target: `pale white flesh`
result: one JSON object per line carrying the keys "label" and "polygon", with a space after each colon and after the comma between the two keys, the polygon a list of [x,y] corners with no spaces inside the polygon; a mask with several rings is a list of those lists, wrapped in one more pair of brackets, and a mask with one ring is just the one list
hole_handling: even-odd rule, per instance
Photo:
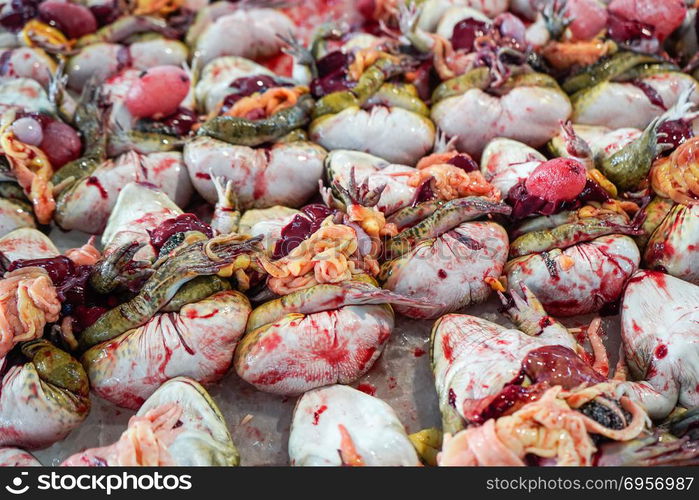
{"label": "pale white flesh", "polygon": [[412,201],[415,195],[416,188],[408,184],[409,178],[416,172],[415,168],[404,165],[392,164],[381,158],[364,152],[349,150],[335,150],[327,154],[326,163],[332,177],[331,181],[338,181],[340,185],[347,190],[352,170],[354,169],[355,180],[359,186],[366,181],[370,190],[384,186],[376,208],[386,214],[390,214],[409,205]]}
{"label": "pale white flesh", "polygon": [[699,405],[699,286],[659,272],[640,270],[630,281],[624,295],[621,315],[623,344],[627,362],[634,378],[640,381],[625,383],[620,390],[639,402],[653,419],[659,419],[668,415],[677,404],[690,408]]}
{"label": "pale white flesh", "polygon": [[318,189],[318,182],[322,175],[325,152],[322,148],[309,142],[300,141],[274,145],[270,148],[253,148],[231,144],[207,137],[198,137],[185,145],[184,158],[193,186],[200,195],[210,203],[216,203],[217,195],[211,176],[220,177],[231,181],[239,203],[242,208],[265,208],[277,205],[296,207],[303,205]]}
{"label": "pale white flesh", "polygon": [[102,243],[105,248],[105,253],[109,254],[123,245],[134,242],[147,244],[134,257],[144,258],[153,257],[155,253],[154,249],[149,245],[150,237],[148,231],[153,229],[166,220],[181,214],[182,210],[162,192],[146,185],[135,183],[128,183],[119,194],[102,236]]}
{"label": "pale white flesh", "polygon": [[291,464],[298,466],[341,466],[342,462],[339,451],[342,437],[339,429],[340,425],[344,426],[350,437],[356,451],[366,466],[418,466],[420,462],[401,422],[393,409],[384,401],[347,386],[341,385],[333,385],[307,392],[300,398],[294,411],[289,441],[289,455]]}
{"label": "pale white flesh", "polygon": [[102,164],[88,177],[79,182],[64,199],[62,205],[56,214],[56,221],[64,230],[78,229],[84,232],[95,234],[102,232],[124,186],[132,182],[146,182],[163,191],[177,206],[184,207],[189,202],[193,189],[180,152],[166,152],[143,155],[132,151],[117,157],[114,161],[108,160]]}

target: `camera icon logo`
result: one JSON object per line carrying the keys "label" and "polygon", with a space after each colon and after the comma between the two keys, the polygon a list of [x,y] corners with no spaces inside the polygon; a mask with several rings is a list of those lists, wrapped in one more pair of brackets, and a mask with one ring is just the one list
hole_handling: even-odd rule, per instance
{"label": "camera icon logo", "polygon": [[5,486],[6,490],[10,493],[17,495],[24,494],[29,490],[29,486],[27,485],[22,486],[23,482],[23,476],[28,476],[28,472],[21,472],[20,476],[13,478],[11,485]]}

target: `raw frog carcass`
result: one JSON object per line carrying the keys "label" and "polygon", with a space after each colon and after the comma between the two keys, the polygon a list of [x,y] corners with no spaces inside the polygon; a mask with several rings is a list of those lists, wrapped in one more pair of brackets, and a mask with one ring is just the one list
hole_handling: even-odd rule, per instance
{"label": "raw frog carcass", "polygon": [[227,278],[244,272],[256,251],[256,241],[231,235],[213,236],[213,231],[192,214],[183,214],[162,192],[136,184],[129,184],[120,194],[104,235],[105,251],[91,278],[92,287],[104,294],[123,289],[130,290],[132,298],[105,312],[79,335],[80,346],[84,351],[82,358],[95,393],[122,407],[138,408],[162,382],[177,376],[188,376],[202,383],[209,383],[220,379],[228,371],[236,344],[244,329],[250,309],[248,298],[234,289]]}
{"label": "raw frog carcass", "polygon": [[[451,314],[443,317],[436,323],[432,333],[431,356],[443,419],[444,443],[437,462],[441,465],[500,465],[521,466],[527,464],[550,465],[629,465],[682,464],[696,462],[697,451],[689,440],[647,432],[647,414],[633,398],[615,395],[620,382],[607,380],[609,366],[599,332],[600,320],[594,320],[586,331],[594,354],[588,354],[572,334],[549,316],[531,293],[524,287],[524,298],[517,295],[503,296],[506,311],[519,329],[510,329],[473,316]],[[601,443],[597,436],[606,437]]]}
{"label": "raw frog carcass", "polygon": [[63,466],[97,467],[102,466],[238,466],[239,454],[233,442],[225,420],[218,407],[203,387],[193,380],[185,377],[178,377],[167,381],[154,392],[143,404],[136,415],[131,418],[127,428],[116,443],[104,447],[88,449],[71,456],[61,462]]}
{"label": "raw frog carcass", "polygon": [[47,271],[37,266],[21,267],[21,262],[32,264],[37,259],[49,259],[59,256],[59,252],[47,237],[35,229],[21,227],[0,239],[0,250],[13,270],[6,273],[0,283],[4,295],[0,305],[4,325],[0,337],[0,367],[1,379],[0,402],[0,446],[16,446],[29,449],[44,448],[64,438],[87,418],[90,406],[88,377],[80,363],[68,353],[42,338],[47,324],[57,321],[61,308],[56,289]]}
{"label": "raw frog carcass", "polygon": [[690,283],[657,271],[640,270],[631,278],[624,294],[621,312],[624,355],[631,381],[622,384],[618,391],[638,401],[653,419],[663,419],[678,405],[688,408],[699,406],[699,353],[697,346],[699,307],[699,287]]}
{"label": "raw frog carcass", "polygon": [[289,440],[289,454],[291,465],[300,466],[419,466],[420,462],[414,448],[394,410],[384,401],[345,385],[332,385],[307,392],[298,400],[295,408]]}
{"label": "raw frog carcass", "polygon": [[335,383],[351,383],[368,371],[382,352],[394,326],[394,314],[389,303],[417,305],[421,302],[378,288],[372,276],[378,272],[375,247],[361,243],[359,229],[334,219],[343,217],[323,206],[310,205],[294,216],[280,232],[280,237],[262,264],[268,276],[266,294],[278,297],[255,308],[249,318],[245,335],[236,350],[234,365],[239,376],[262,391],[285,395],[296,395],[317,387]]}

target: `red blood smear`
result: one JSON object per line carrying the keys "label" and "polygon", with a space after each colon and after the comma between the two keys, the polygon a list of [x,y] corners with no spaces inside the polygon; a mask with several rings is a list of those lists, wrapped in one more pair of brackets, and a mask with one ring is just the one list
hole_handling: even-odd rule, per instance
{"label": "red blood smear", "polygon": [[661,95],[650,85],[641,80],[635,79],[628,82],[640,89],[646,96],[650,102],[652,104],[664,110],[668,110],[667,109]]}
{"label": "red blood smear", "polygon": [[108,198],[108,194],[107,192],[100,182],[98,178],[92,176],[87,179],[86,184],[88,185],[95,186],[99,190],[100,194],[103,199],[107,199]]}
{"label": "red blood smear", "polygon": [[313,425],[318,425],[319,419],[322,413],[324,413],[327,409],[327,405],[322,405],[314,412],[313,417]]}
{"label": "red blood smear", "polygon": [[198,231],[203,233],[210,238],[213,236],[213,231],[209,225],[200,221],[194,214],[186,213],[164,221],[156,228],[150,232],[151,244],[156,250],[160,250],[170,237],[177,233],[189,231]]}
{"label": "red blood smear", "polygon": [[426,351],[420,348],[415,348],[413,353],[415,357],[421,357],[426,354]]}
{"label": "red blood smear", "polygon": [[[661,260],[664,256],[672,257],[674,254],[674,249],[670,243],[661,241],[653,243],[646,251],[646,260],[649,262],[653,262]],[[655,266],[657,271],[662,269],[657,269],[658,266]]]}
{"label": "red blood smear", "polygon": [[448,392],[448,403],[450,406],[455,408],[456,400],[456,395],[453,389],[450,388]]}
{"label": "red blood smear", "polygon": [[445,335],[442,340],[442,348],[443,354],[446,360],[446,361],[451,362],[453,361],[453,349],[449,340],[449,336]]}
{"label": "red blood smear", "polygon": [[376,387],[371,384],[367,383],[360,383],[357,387],[357,389],[371,396],[375,396],[376,392]]}
{"label": "red blood smear", "polygon": [[197,172],[195,175],[195,177],[200,179],[211,180],[211,175],[207,173]]}
{"label": "red blood smear", "polygon": [[216,308],[209,313],[205,315],[198,315],[197,311],[193,309],[188,311],[187,312],[186,317],[190,319],[203,319],[210,318],[217,314],[220,311]]}
{"label": "red blood smear", "polygon": [[356,354],[356,358],[357,369],[360,371],[364,370],[364,369],[367,364],[373,357],[377,349],[373,347],[369,347],[359,350]]}
{"label": "red blood smear", "polygon": [[447,273],[443,269],[439,269],[438,272],[438,277],[441,279],[446,279],[447,277]]}
{"label": "red blood smear", "polygon": [[666,345],[662,344],[661,344],[656,347],[655,352],[655,357],[658,359],[663,359],[668,353],[668,349]]}
{"label": "red blood smear", "polygon": [[474,402],[465,402],[463,411],[465,418],[469,421],[477,424],[481,424],[492,418],[498,418],[506,413],[538,398],[542,391],[542,386],[537,385],[533,385],[526,388],[516,384],[511,384],[505,386],[498,394],[484,398],[482,400]]}
{"label": "red blood smear", "polygon": [[277,75],[290,78],[292,77],[294,60],[292,56],[283,52],[279,53],[259,61],[259,63],[269,69]]}
{"label": "red blood smear", "polygon": [[666,290],[667,285],[666,280],[667,275],[665,273],[661,272],[651,272],[653,273],[649,273],[651,277],[656,284],[657,287],[661,289]]}

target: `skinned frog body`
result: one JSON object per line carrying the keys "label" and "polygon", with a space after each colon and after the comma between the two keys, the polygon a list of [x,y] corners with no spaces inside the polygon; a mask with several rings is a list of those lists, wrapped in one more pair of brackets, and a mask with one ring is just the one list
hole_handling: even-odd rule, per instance
{"label": "skinned frog body", "polygon": [[[507,205],[476,197],[469,197],[442,203],[425,202],[424,206],[433,205],[432,209],[419,215],[416,223],[386,242],[386,252],[396,256],[382,265],[380,279],[384,287],[406,296],[432,302],[432,307],[415,308],[410,306],[396,305],[397,311],[413,318],[432,318],[467,305],[484,301],[492,290],[490,282],[497,280],[503,269],[508,254],[508,238],[505,229],[495,222],[481,222],[472,220],[487,214],[508,214],[510,209]],[[419,205],[396,212],[388,221],[392,222],[409,217],[408,211],[419,209]]]}
{"label": "skinned frog body", "polygon": [[[696,82],[691,76],[681,73],[674,65],[664,62],[656,56],[626,52],[619,52],[613,56],[585,69],[582,73],[573,76],[563,83],[563,88],[570,93],[573,106],[572,121],[578,124],[606,126],[615,129],[626,127],[643,129],[666,110],[675,105],[682,93],[696,88]],[[699,102],[699,96],[694,91],[691,100],[695,103]]]}
{"label": "skinned frog body", "polygon": [[94,79],[97,83],[101,83],[119,72],[124,66],[124,60],[129,61],[129,66],[141,71],[159,65],[172,65],[179,66],[185,63],[188,57],[187,47],[181,42],[177,40],[154,36],[150,36],[142,39],[136,39],[128,45],[113,43],[102,42],[91,44],[82,48],[68,59],[66,66],[67,84],[69,88],[79,91],[89,80]]}
{"label": "skinned frog body", "polygon": [[549,317],[533,295],[528,293],[525,300],[514,294],[513,318],[521,330],[508,328],[477,317],[458,314],[449,314],[442,317],[436,322],[432,330],[430,354],[442,415],[444,432],[453,433],[463,428],[465,422],[474,421],[478,423],[485,403],[493,399],[503,387],[516,378],[522,367],[522,361],[530,351],[547,346],[562,346],[568,349],[575,349],[576,343],[571,334],[559,323]]}
{"label": "skinned frog body", "polygon": [[313,98],[308,94],[303,94],[295,105],[277,112],[269,117],[258,120],[254,120],[233,116],[217,116],[203,123],[196,133],[200,136],[209,136],[233,144],[245,146],[256,146],[279,139],[293,131],[306,125],[310,120],[310,115],[314,105]]}
{"label": "skinned frog body", "polygon": [[661,419],[668,415],[677,404],[689,408],[699,405],[699,395],[697,383],[699,379],[699,351],[697,351],[699,287],[660,272],[643,270],[636,273],[629,282],[624,296],[621,314],[622,324],[622,334],[625,357],[633,381],[623,383],[618,392],[638,401],[653,419]]}
{"label": "skinned frog body", "polygon": [[[364,107],[370,99],[380,92],[387,94],[387,98],[392,95],[396,96],[395,102],[402,102],[398,97],[401,93],[401,88],[394,85],[384,87],[386,80],[394,76],[399,76],[406,70],[406,66],[394,56],[388,57],[380,57],[363,72],[352,89],[333,92],[324,96],[317,101],[312,117],[315,119],[327,114],[336,114],[349,107]],[[405,87],[403,93],[413,97],[414,101],[409,110],[427,116],[427,108],[417,96],[417,91],[412,87]]]}
{"label": "skinned frog body", "polygon": [[[650,269],[661,271],[699,286],[699,267],[697,263],[699,258],[699,205],[671,204],[671,208],[657,210],[659,221],[649,232],[650,236],[647,241],[643,255],[644,264]],[[646,211],[653,211],[650,204]]]}
{"label": "skinned frog body", "polygon": [[87,177],[76,183],[70,188],[62,192],[58,198],[55,219],[58,225],[65,229],[76,229],[95,234],[103,231],[122,188],[131,182],[147,182],[160,189],[179,206],[186,206],[192,193],[192,186],[181,153],[155,153],[148,155],[141,155],[132,151],[118,157],[115,161],[109,160],[103,163]]}
{"label": "skinned frog body", "polygon": [[375,106],[368,110],[355,106],[348,106],[338,113],[325,115],[316,119],[310,124],[309,133],[312,140],[329,150],[344,149],[362,150],[393,163],[413,165],[430,150],[435,138],[435,126],[429,118],[398,107]]}
{"label": "skinned frog body", "polygon": [[243,78],[258,77],[268,77],[274,80],[278,78],[270,69],[245,58],[234,56],[225,56],[214,59],[204,66],[194,88],[194,92],[197,108],[200,112],[208,114],[218,112],[225,98],[231,94],[231,83]]}
{"label": "skinned frog body", "polygon": [[121,191],[117,197],[117,201],[110,215],[102,237],[102,243],[105,248],[104,255],[108,256],[117,250],[131,243],[144,245],[134,257],[135,259],[154,260],[157,253],[150,243],[151,239],[149,231],[154,229],[164,221],[182,214],[182,210],[164,193],[147,185],[136,183],[129,183]]}
{"label": "skinned frog body", "polygon": [[83,349],[88,348],[98,343],[110,340],[120,334],[144,324],[159,310],[169,302],[183,285],[199,276],[215,275],[232,266],[236,269],[247,268],[251,259],[250,254],[257,252],[257,238],[244,241],[234,236],[223,236],[204,241],[197,241],[178,249],[162,263],[156,269],[135,297],[102,315],[96,322],[82,332],[79,342]]}
{"label": "skinned frog body", "polygon": [[19,228],[36,228],[36,223],[34,215],[30,205],[19,200],[15,200],[4,198],[0,198],[0,237],[1,237]]}
{"label": "skinned frog body", "polygon": [[546,157],[535,149],[521,142],[505,138],[495,138],[487,144],[481,156],[480,169],[487,181],[494,185],[503,195],[507,195],[511,188],[523,181],[542,163],[546,161]]}
{"label": "skinned frog body", "polygon": [[353,465],[380,466],[419,466],[420,462],[402,424],[393,409],[386,403],[379,399],[347,386],[333,385],[307,392],[300,398],[295,408],[289,440],[289,455],[291,464],[297,466],[311,466],[326,465],[330,466]]}
{"label": "skinned frog body", "polygon": [[[79,362],[63,351],[44,340],[40,339],[23,343],[8,356],[0,359],[1,388],[0,393],[0,446],[18,446],[31,449],[44,448],[63,438],[86,419],[90,407],[88,378]],[[47,236],[35,229],[20,228],[0,238],[0,251],[10,262],[21,259],[51,258],[58,256],[59,252]],[[26,268],[19,271],[30,271]]]}
{"label": "skinned frog body", "polygon": [[8,366],[10,359],[4,358],[0,363],[3,367],[2,388],[0,395],[0,446],[19,446],[30,449],[44,448],[62,439],[85,420],[90,409],[88,378],[80,363],[68,354],[44,340],[37,340],[23,344],[21,350],[27,361]]}
{"label": "skinned frog body", "polygon": [[627,217],[617,213],[603,213],[598,216],[584,217],[562,224],[551,229],[546,229],[525,233],[510,243],[510,258],[515,258],[535,253],[548,252],[555,249],[564,249],[579,243],[589,241],[598,237],[614,234],[638,235],[641,230],[629,223]]}
{"label": "skinned frog body", "polygon": [[318,182],[322,175],[322,168],[325,151],[321,147],[309,142],[297,141],[254,149],[246,146],[234,145],[207,137],[197,137],[185,145],[184,158],[193,186],[201,196],[211,203],[217,202],[217,192],[211,180],[211,176],[224,178],[231,181],[240,208],[265,208],[277,205],[295,207],[300,206],[317,191]]}
{"label": "skinned frog body", "polygon": [[220,410],[203,387],[193,380],[185,377],[177,377],[164,383],[146,400],[135,416],[130,419],[128,427],[117,442],[100,448],[87,449],[68,458],[63,462],[62,466],[175,466],[236,466],[239,462],[239,455]]}
{"label": "skinned frog body", "polygon": [[247,319],[251,309],[247,298],[237,291],[230,290],[212,294],[207,298],[184,306],[177,312],[158,313],[141,326],[126,332],[113,339],[93,347],[84,353],[81,359],[89,376],[92,388],[98,395],[120,406],[136,409],[166,380],[179,376],[185,376],[205,385],[217,381],[228,371],[238,339],[244,332]]}
{"label": "skinned frog body", "polygon": [[[560,464],[592,465],[595,443],[589,434],[599,434],[622,442],[640,436],[648,420],[642,409],[628,398],[615,396],[615,383],[607,381],[608,363],[598,332],[599,319],[588,328],[588,335],[594,351],[594,364],[584,359],[590,357],[564,327],[549,317],[533,295],[524,286],[525,299],[514,294],[510,297],[502,297],[508,314],[521,330],[509,329],[474,316],[460,315],[446,315],[434,325],[431,343],[431,356],[443,419],[444,445],[438,460],[441,465],[524,465],[522,447],[539,456],[554,459]],[[536,416],[522,417],[552,396],[551,392],[564,395],[567,404],[559,409],[565,412],[559,415],[551,408]],[[490,433],[493,442],[488,441],[488,450],[478,445],[476,434]],[[585,421],[585,426],[568,424],[567,418]],[[539,433],[552,432],[558,439],[546,440]],[[541,420],[545,415],[558,415],[550,421]],[[540,425],[544,428],[540,431],[526,430]],[[492,437],[493,425],[497,426],[497,437]],[[512,437],[502,440],[504,434]],[[471,454],[461,455],[470,449]]]}
{"label": "skinned frog body", "polygon": [[548,311],[556,315],[566,316],[599,311],[604,305],[614,301],[620,297],[627,279],[638,269],[640,258],[639,249],[630,237],[618,234],[611,234],[573,245],[564,249],[556,248],[550,251],[530,254],[510,260],[505,266],[504,271],[510,284],[523,282],[533,291]]}
{"label": "skinned frog body", "polygon": [[384,186],[379,199],[375,207],[386,215],[390,215],[398,210],[406,207],[412,203],[417,188],[409,184],[409,180],[416,170],[406,165],[392,164],[380,157],[357,151],[337,149],[328,153],[324,162],[326,175],[334,192],[338,191],[335,183],[344,188],[348,188],[352,170],[354,173],[356,182],[360,185],[366,182],[369,189],[373,190]]}
{"label": "skinned frog body", "polygon": [[236,371],[241,378],[262,391],[286,395],[297,395],[313,388],[335,383],[350,383],[368,371],[379,356],[389,338],[394,325],[394,314],[388,303],[417,304],[414,301],[373,286],[370,279],[365,282],[346,281],[339,284],[318,285],[298,291],[264,304],[253,311],[248,322],[247,332],[236,349],[234,364]]}
{"label": "skinned frog body", "polygon": [[456,145],[459,150],[479,157],[486,145],[497,136],[514,139],[536,148],[546,143],[557,132],[559,121],[567,119],[572,111],[567,97],[552,78],[538,73],[525,73],[510,77],[498,91],[498,95],[489,95],[485,91],[491,83],[487,68],[478,68],[443,83],[434,91],[431,115],[436,125],[450,137],[458,136]]}
{"label": "skinned frog body", "polygon": [[277,9],[248,7],[227,4],[226,2],[215,2],[202,9],[187,33],[187,43],[195,56],[204,64],[220,56],[239,56],[251,59],[266,58],[279,53],[284,44],[279,36],[287,36],[294,33],[297,28],[289,17]]}

